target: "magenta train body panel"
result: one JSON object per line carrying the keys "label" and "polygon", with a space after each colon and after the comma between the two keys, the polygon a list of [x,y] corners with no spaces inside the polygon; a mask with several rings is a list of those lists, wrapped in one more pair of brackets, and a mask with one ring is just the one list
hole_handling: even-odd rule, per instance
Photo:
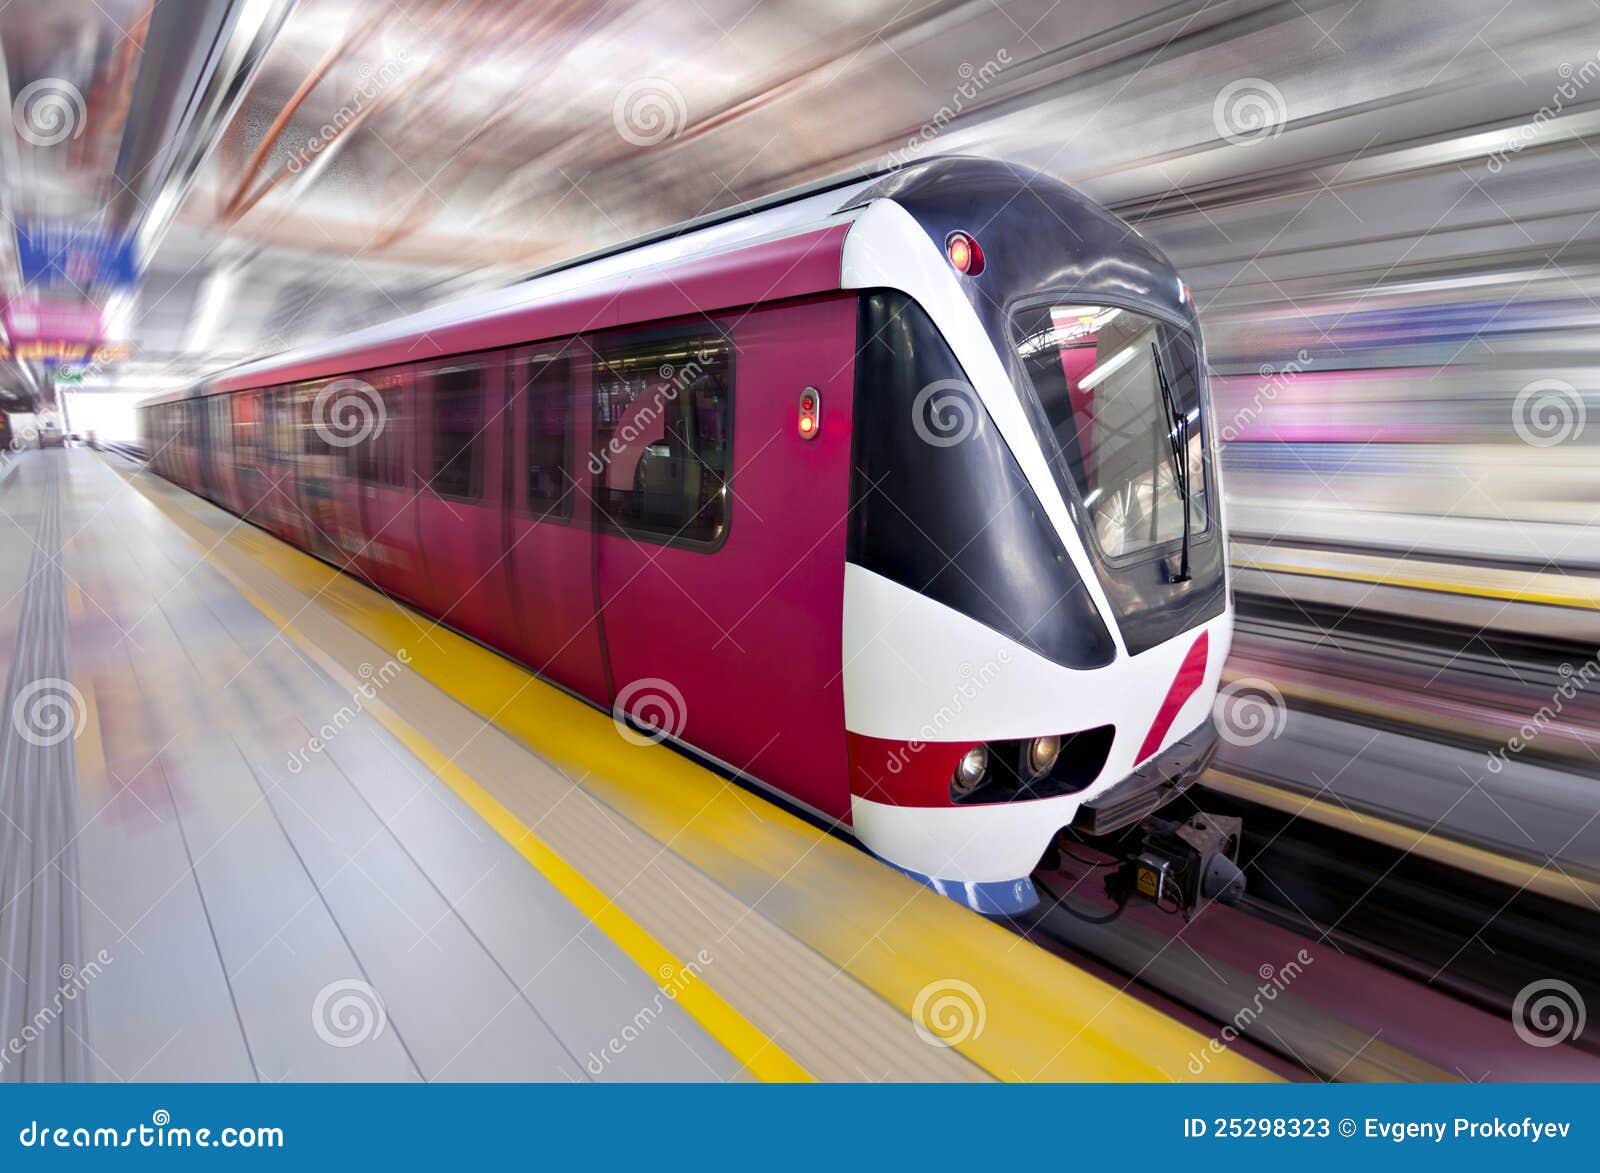
{"label": "magenta train body panel", "polygon": [[[939,159],[692,224],[494,291],[233,370],[140,406],[142,432],[153,470],[517,661],[618,718],[619,736],[668,740],[858,840],[891,863],[983,912],[1014,912],[1036,899],[1028,874],[1064,825],[1099,833],[1138,818],[1192,781],[1215,743],[1209,715],[1232,630],[1201,338],[1186,288],[1162,256],[1115,218],[1053,180],[983,160]],[[1126,415],[1106,435],[1143,434],[1131,447],[1096,439],[1089,404]],[[1092,508],[1102,497],[1151,514],[1125,531]],[[984,250],[981,273],[965,272],[947,242],[968,233]],[[1101,553],[1106,537],[1138,546]]]}

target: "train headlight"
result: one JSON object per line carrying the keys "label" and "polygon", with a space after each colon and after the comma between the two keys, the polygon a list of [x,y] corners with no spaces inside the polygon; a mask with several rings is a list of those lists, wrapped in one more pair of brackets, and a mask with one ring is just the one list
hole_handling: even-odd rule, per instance
{"label": "train headlight", "polygon": [[1057,736],[1047,736],[1033,739],[1026,746],[1026,765],[1030,779],[1036,779],[1047,773],[1055,764],[1061,749],[1061,738]]}
{"label": "train headlight", "polygon": [[986,746],[978,745],[966,752],[959,761],[952,777],[950,787],[952,799],[958,799],[967,797],[980,786],[988,774],[989,756]]}

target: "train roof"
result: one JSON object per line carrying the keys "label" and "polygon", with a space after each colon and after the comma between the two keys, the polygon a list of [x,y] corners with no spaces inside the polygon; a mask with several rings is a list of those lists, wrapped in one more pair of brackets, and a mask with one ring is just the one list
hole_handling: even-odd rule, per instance
{"label": "train roof", "polygon": [[842,278],[840,254],[849,228],[873,204],[887,200],[903,208],[936,245],[980,218],[993,236],[1028,246],[992,250],[984,277],[964,293],[997,350],[1007,351],[1005,311],[994,290],[1072,289],[1078,297],[1102,297],[1192,323],[1195,312],[1184,285],[1162,252],[1116,215],[1060,181],[999,160],[959,156],[936,156],[895,168],[856,172],[733,207],[553,265],[512,284],[451,301],[381,324],[222,370],[143,405],[269,385],[297,383],[480,350],[497,349],[601,328],[838,289]]}
{"label": "train roof", "polygon": [[649,272],[663,266],[796,235],[835,223],[848,223],[860,212],[853,198],[899,168],[862,169],[736,205],[547,266],[509,285],[461,298],[304,347],[282,351],[208,374],[184,387],[142,400],[140,408],[191,397],[209,385],[225,379],[233,381],[392,343],[488,315],[534,305],[550,297]]}

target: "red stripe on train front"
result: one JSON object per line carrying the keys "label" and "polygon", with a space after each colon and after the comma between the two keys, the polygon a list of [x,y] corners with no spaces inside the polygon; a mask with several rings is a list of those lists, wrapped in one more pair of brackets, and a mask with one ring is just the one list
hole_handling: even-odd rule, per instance
{"label": "red stripe on train front", "polygon": [[1135,758],[1135,764],[1141,763],[1158,751],[1180,710],[1199,687],[1204,677],[1208,656],[1208,633],[1203,631],[1186,655]]}
{"label": "red stripe on train front", "polygon": [[951,807],[950,784],[957,762],[979,742],[927,742],[886,739],[848,732],[851,794],[879,803],[907,807]]}

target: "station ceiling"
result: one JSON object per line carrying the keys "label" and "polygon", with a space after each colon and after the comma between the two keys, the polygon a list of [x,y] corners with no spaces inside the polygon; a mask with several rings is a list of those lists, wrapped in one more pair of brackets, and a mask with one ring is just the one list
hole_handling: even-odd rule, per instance
{"label": "station ceiling", "polygon": [[[13,118],[0,126],[0,209],[14,227],[54,220],[133,240],[137,280],[70,291],[101,309],[119,356],[90,371],[84,387],[164,389],[205,371],[400,314],[633,235],[855,166],[943,150],[995,155],[1047,171],[1128,212],[1169,248],[1216,252],[1231,228],[1252,241],[1249,208],[1287,187],[1375,182],[1384,158],[1409,174],[1450,168],[1512,134],[1596,53],[1591,0],[1445,0],[1431,5],[1315,0],[481,0],[14,0],[0,8],[0,55]],[[0,300],[27,294],[14,231],[0,234]],[[1567,126],[1578,145],[1599,85],[1564,102],[1541,136]],[[23,395],[49,377],[38,363],[0,362],[0,383]]]}

